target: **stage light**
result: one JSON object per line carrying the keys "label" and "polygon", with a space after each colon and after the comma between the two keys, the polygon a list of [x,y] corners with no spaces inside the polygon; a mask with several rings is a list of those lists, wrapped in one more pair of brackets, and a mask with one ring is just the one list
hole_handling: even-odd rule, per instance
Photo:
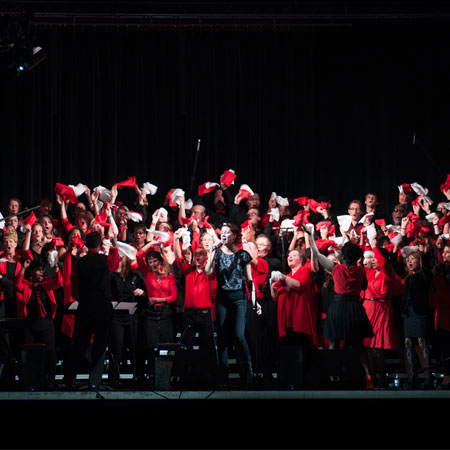
{"label": "stage light", "polygon": [[23,59],[17,67],[17,72],[20,76],[21,73],[27,72],[31,70],[39,64],[46,59],[47,56],[43,49],[39,46],[33,47],[31,56]]}
{"label": "stage light", "polygon": [[47,55],[33,34],[32,25],[32,16],[27,11],[23,10],[21,16],[0,14],[0,71],[11,72],[17,76],[21,75],[31,70],[46,59]]}

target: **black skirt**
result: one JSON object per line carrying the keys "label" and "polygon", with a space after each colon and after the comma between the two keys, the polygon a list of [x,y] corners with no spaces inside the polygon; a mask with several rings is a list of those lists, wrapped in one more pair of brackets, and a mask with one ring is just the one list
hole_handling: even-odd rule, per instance
{"label": "black skirt", "polygon": [[325,321],[323,336],[328,339],[334,339],[353,340],[368,337],[373,337],[374,333],[370,322],[363,306],[358,297],[340,294],[336,294],[334,299],[329,308],[327,314]]}
{"label": "black skirt", "polygon": [[406,312],[403,314],[404,338],[422,337],[423,338],[431,336],[431,332],[433,329],[433,317],[430,315],[420,315],[415,313],[412,305],[409,305]]}

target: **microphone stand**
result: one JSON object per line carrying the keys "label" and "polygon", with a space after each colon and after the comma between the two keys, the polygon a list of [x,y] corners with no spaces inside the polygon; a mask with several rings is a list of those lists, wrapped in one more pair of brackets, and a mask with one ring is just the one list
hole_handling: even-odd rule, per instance
{"label": "microphone stand", "polygon": [[417,143],[421,149],[428,157],[435,166],[436,166],[439,171],[441,175],[445,176],[445,174],[441,167],[436,163],[428,151],[421,143],[417,138],[416,135],[415,131],[413,134],[413,145],[415,145]]}
{"label": "microphone stand", "polygon": [[42,205],[37,205],[37,206],[30,208],[27,209],[17,213],[18,214],[10,214],[9,216],[5,217],[0,217],[0,221],[5,221],[12,217],[16,216],[18,217],[34,210],[39,208]]}

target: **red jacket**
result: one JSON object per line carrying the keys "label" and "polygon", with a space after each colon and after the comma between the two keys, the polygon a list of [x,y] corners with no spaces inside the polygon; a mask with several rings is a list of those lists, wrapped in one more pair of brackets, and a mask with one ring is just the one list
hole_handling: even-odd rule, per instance
{"label": "red jacket", "polygon": [[[7,263],[7,261],[0,262],[0,274],[4,275],[5,273],[6,275],[7,267]],[[16,277],[21,269],[21,262],[20,264],[19,259],[17,256],[17,262],[15,272]],[[4,301],[4,293],[0,283],[0,301]],[[2,258],[4,254],[2,251],[0,254],[0,258]]]}
{"label": "red jacket", "polygon": [[[19,273],[15,280],[14,284],[17,295],[17,310],[18,318],[25,319],[27,316],[26,306],[32,294],[32,285],[30,281],[24,279],[24,274]],[[59,270],[55,274],[53,278],[45,277],[41,283],[42,288],[43,288],[51,301],[51,308],[52,318],[55,317],[57,306],[56,300],[53,291],[62,286],[62,278],[61,271]]]}

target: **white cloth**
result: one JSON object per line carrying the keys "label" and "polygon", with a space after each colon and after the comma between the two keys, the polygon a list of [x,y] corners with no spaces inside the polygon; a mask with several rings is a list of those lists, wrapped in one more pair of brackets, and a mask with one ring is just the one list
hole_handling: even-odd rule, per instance
{"label": "white cloth", "polygon": [[142,189],[146,194],[151,195],[155,195],[158,189],[158,187],[148,182],[144,182],[143,185]]}

